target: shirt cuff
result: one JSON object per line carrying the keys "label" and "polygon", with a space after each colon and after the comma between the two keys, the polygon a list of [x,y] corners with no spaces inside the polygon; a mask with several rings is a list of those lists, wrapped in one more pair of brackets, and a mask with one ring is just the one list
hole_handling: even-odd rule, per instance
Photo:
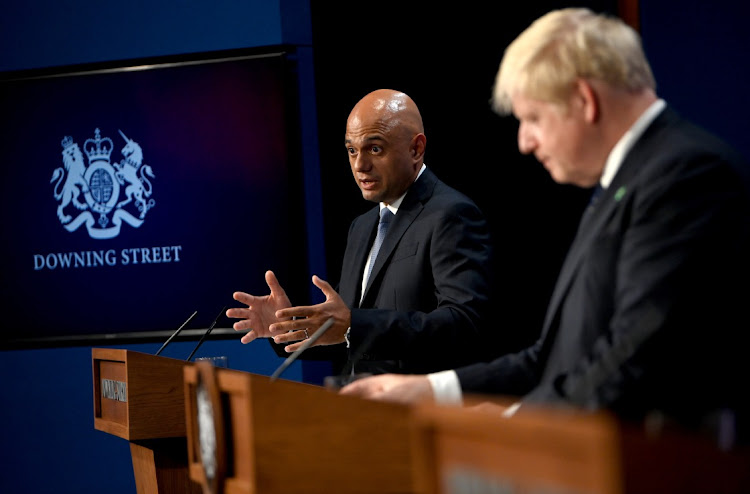
{"label": "shirt cuff", "polygon": [[502,414],[504,418],[505,417],[508,418],[513,416],[521,406],[521,402],[519,401],[514,403],[504,410]]}
{"label": "shirt cuff", "polygon": [[436,403],[442,405],[462,405],[462,393],[460,383],[457,374],[452,369],[435,373],[427,374],[427,377],[431,385],[434,395]]}

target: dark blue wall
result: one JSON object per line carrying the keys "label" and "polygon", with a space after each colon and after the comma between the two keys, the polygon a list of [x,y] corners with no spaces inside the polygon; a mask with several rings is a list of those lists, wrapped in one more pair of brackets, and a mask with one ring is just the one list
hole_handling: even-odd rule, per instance
{"label": "dark blue wall", "polygon": [[651,62],[657,84],[657,92],[682,114],[728,141],[750,159],[750,146],[748,116],[750,112],[750,92],[747,87],[750,76],[750,32],[747,21],[750,11],[750,3],[740,0],[715,0],[708,2],[696,0],[641,1],[641,29],[645,51]]}
{"label": "dark blue wall", "polygon": [[309,2],[297,0],[250,1],[234,0],[175,2],[136,0],[128,2],[96,2],[81,0],[59,2],[47,1],[25,2],[18,0],[5,3],[0,21],[0,71],[156,56],[181,54],[238,48],[278,45],[284,43],[310,45]]}
{"label": "dark blue wall", "polygon": [[[316,113],[309,8],[307,0],[247,1],[233,0],[177,2],[150,1],[104,2],[77,1],[5,2],[0,20],[0,72],[230,49],[285,45],[296,45],[304,169],[307,192],[308,232],[316,232],[309,246],[310,271],[326,276],[322,234]],[[91,346],[0,351],[0,374],[4,386],[0,398],[0,462],[4,467],[0,480],[0,493],[135,493],[135,487],[128,441],[94,429]],[[195,355],[228,355],[231,368],[270,376],[282,361],[264,340],[242,346],[237,339],[205,342]],[[286,379],[315,381],[326,367],[295,363],[283,373]],[[177,341],[166,348],[162,355],[185,360],[197,342]],[[157,351],[161,343],[122,345],[96,345],[152,353]],[[311,274],[301,273],[308,280]]]}

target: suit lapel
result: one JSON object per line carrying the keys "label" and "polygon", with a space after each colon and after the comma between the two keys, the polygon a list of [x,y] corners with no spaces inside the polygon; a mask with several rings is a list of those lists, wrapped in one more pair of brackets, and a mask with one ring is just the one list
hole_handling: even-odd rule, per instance
{"label": "suit lapel", "polygon": [[651,124],[630,150],[609,187],[604,191],[599,199],[594,211],[583,215],[576,235],[561,268],[559,276],[552,294],[546,315],[543,330],[543,335],[547,333],[558,312],[582,261],[589,251],[594,238],[614,212],[625,195],[632,192],[635,188],[638,174],[647,164],[654,151],[654,140],[658,138],[659,131],[672,123],[678,117],[668,106]]}
{"label": "suit lapel", "polygon": [[377,206],[366,213],[355,222],[349,234],[347,248],[349,255],[345,255],[345,263],[342,268],[339,293],[347,304],[351,307],[358,307],[360,298],[362,277],[369,250],[374,240],[379,216]]}
{"label": "suit lapel", "polygon": [[[424,208],[424,204],[433,193],[438,178],[427,168],[415,183],[410,188],[391,223],[388,233],[381,247],[368,281],[363,299],[363,305],[371,291],[378,291],[372,288],[374,284],[379,287],[379,274],[384,267],[388,263],[393,252],[402,237]],[[363,266],[375,235],[371,235],[371,240],[364,250],[362,267]]]}
{"label": "suit lapel", "polygon": [[573,280],[582,260],[590,249],[590,245],[604,218],[609,216],[613,207],[611,199],[611,187],[603,192],[594,211],[584,213],[579,224],[577,233],[569,249],[560,271],[555,287],[551,296],[549,306],[545,317],[544,328],[544,333],[547,332]]}

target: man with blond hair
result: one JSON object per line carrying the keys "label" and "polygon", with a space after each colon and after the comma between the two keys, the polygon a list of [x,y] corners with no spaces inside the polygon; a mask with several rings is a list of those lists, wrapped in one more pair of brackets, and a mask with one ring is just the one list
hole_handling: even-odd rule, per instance
{"label": "man with blond hair", "polygon": [[718,423],[726,425],[741,416],[744,391],[735,381],[747,376],[746,359],[740,358],[740,339],[748,326],[746,311],[750,249],[750,189],[746,162],[722,141],[684,120],[657,95],[654,80],[637,32],[618,19],[582,9],[564,9],[548,13],[533,23],[506,49],[493,89],[493,108],[502,115],[511,113],[519,120],[518,145],[520,152],[534,155],[556,182],[593,189],[592,202],[584,213],[550,299],[540,338],[531,346],[519,352],[448,371],[425,375],[372,377],[350,384],[342,393],[378,399],[408,402],[424,399],[459,403],[463,393],[494,393],[516,400],[504,413],[508,415],[537,404],[567,406],[588,410],[608,409],[637,422],[655,414],[695,428]]}

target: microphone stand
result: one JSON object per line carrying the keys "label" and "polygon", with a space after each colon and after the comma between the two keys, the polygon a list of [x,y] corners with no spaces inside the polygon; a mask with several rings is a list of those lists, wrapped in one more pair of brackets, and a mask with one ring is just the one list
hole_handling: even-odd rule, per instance
{"label": "microphone stand", "polygon": [[203,334],[198,343],[191,353],[187,358],[186,361],[190,361],[193,356],[197,350],[201,345],[205,339],[210,333],[220,318],[224,313],[228,306],[225,305],[204,334]]}

